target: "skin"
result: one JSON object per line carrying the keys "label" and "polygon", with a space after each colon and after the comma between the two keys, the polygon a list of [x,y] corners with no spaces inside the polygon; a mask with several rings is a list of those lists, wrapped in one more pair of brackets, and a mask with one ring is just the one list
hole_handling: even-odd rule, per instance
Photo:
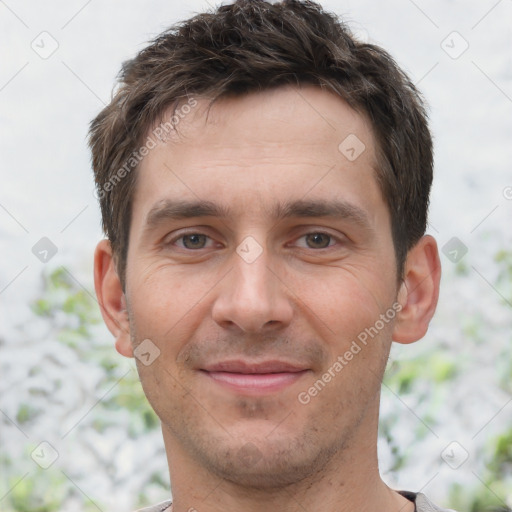
{"label": "skin", "polygon": [[[370,123],[335,95],[310,85],[299,90],[287,87],[218,101],[208,110],[209,100],[198,98],[198,106],[179,123],[179,133],[158,144],[140,164],[134,201],[124,294],[108,241],[99,242],[95,256],[95,284],[105,321],[115,337],[117,351],[130,358],[141,341],[149,339],[161,352],[149,366],[136,361],[145,394],[161,420],[171,478],[174,511],[216,511],[297,510],[413,512],[414,505],[386,486],[380,478],[377,461],[377,434],[380,387],[392,340],[409,344],[424,336],[439,296],[440,266],[435,239],[424,236],[408,253],[403,280],[398,280],[389,212],[375,178],[375,143]],[[274,360],[290,362],[304,371],[277,392],[230,388],[203,370],[214,363],[234,359],[255,363]],[[332,371],[335,361],[349,350],[354,340],[390,309],[396,313],[339,372]],[[174,218],[162,206],[179,201],[215,203],[226,214]],[[344,207],[331,216],[314,211],[277,216],[279,206],[299,201],[320,204],[342,203]],[[337,148],[352,133],[366,145],[362,154],[351,162]],[[307,391],[331,369],[331,379],[304,405],[297,396]],[[240,247],[259,257],[249,263],[241,256]]]}

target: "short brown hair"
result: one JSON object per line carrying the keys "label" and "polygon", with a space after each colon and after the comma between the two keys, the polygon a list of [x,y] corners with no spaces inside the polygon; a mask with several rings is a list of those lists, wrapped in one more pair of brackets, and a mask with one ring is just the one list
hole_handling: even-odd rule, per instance
{"label": "short brown hair", "polygon": [[353,108],[371,121],[377,144],[378,171],[376,177],[390,212],[398,273],[401,277],[407,252],[425,234],[433,165],[432,142],[423,100],[413,84],[388,53],[379,47],[356,40],[343,22],[312,1],[286,0],[272,4],[263,0],[238,0],[232,4],[221,6],[213,12],[200,14],[164,32],[132,60],[124,64],[119,77],[119,86],[111,102],[91,123],[89,143],[92,151],[92,161],[102,214],[104,230],[112,245],[118,272],[124,287],[124,281],[133,195],[137,177],[136,168],[139,159],[133,157],[151,127],[166,110],[195,96],[217,99],[225,96],[242,95],[283,85],[313,84],[334,91]]}

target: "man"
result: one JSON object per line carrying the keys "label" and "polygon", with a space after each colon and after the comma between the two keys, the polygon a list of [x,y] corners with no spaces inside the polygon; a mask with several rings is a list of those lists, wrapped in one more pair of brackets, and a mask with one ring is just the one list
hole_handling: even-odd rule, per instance
{"label": "man", "polygon": [[412,84],[383,49],[356,41],[341,22],[310,1],[286,0],[280,3],[242,0],[199,15],[164,33],[123,68],[121,83],[110,104],[92,122],[90,140],[96,182],[107,240],[100,242],[95,253],[95,285],[104,318],[122,355],[135,358],[145,395],[160,418],[171,477],[173,504],[165,502],[146,511],[361,511],[402,512],[439,510],[424,495],[390,490],[380,478],[377,460],[377,435],[380,387],[392,341],[409,344],[424,336],[438,300],[440,265],[435,239],[425,234],[432,169],[432,144],[422,100]]}

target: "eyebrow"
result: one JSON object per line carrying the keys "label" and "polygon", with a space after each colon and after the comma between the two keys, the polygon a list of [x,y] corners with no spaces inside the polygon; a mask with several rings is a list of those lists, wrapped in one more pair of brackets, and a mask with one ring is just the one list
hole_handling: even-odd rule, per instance
{"label": "eyebrow", "polygon": [[169,220],[180,220],[199,217],[217,217],[224,218],[229,217],[229,209],[210,201],[186,201],[162,200],[154,205],[147,215],[146,220],[146,228],[150,229],[155,227],[164,221]]}
{"label": "eyebrow", "polygon": [[366,229],[371,229],[371,224],[367,214],[364,209],[354,204],[340,200],[329,200],[325,201],[315,200],[299,200],[276,205],[273,209],[273,217],[277,220],[293,217],[304,218],[317,218],[324,217],[348,220]]}
{"label": "eyebrow", "polygon": [[[371,223],[365,210],[354,204],[339,200],[306,200],[305,199],[274,204],[270,211],[270,216],[277,221],[283,220],[287,218],[318,218],[323,217],[348,220],[365,229],[371,230]],[[202,217],[214,217],[225,219],[235,216],[234,212],[228,207],[209,201],[162,200],[155,204],[146,216],[145,230],[151,230],[166,221],[179,220]]]}

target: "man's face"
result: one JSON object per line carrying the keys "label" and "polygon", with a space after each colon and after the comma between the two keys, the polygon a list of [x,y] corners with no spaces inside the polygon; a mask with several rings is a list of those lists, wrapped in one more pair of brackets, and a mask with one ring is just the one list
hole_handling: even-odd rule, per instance
{"label": "man's face", "polygon": [[375,178],[375,144],[369,123],[337,97],[314,86],[297,90],[286,88],[216,102],[207,113],[208,101],[203,99],[179,124],[180,137],[158,144],[143,161],[138,171],[127,260],[126,295],[134,348],[148,338],[161,352],[151,365],[138,364],[141,380],[148,398],[163,423],[164,436],[201,465],[233,481],[269,486],[292,482],[320,469],[340,447],[363,435],[374,436],[380,385],[391,341],[397,282],[389,213]]}

